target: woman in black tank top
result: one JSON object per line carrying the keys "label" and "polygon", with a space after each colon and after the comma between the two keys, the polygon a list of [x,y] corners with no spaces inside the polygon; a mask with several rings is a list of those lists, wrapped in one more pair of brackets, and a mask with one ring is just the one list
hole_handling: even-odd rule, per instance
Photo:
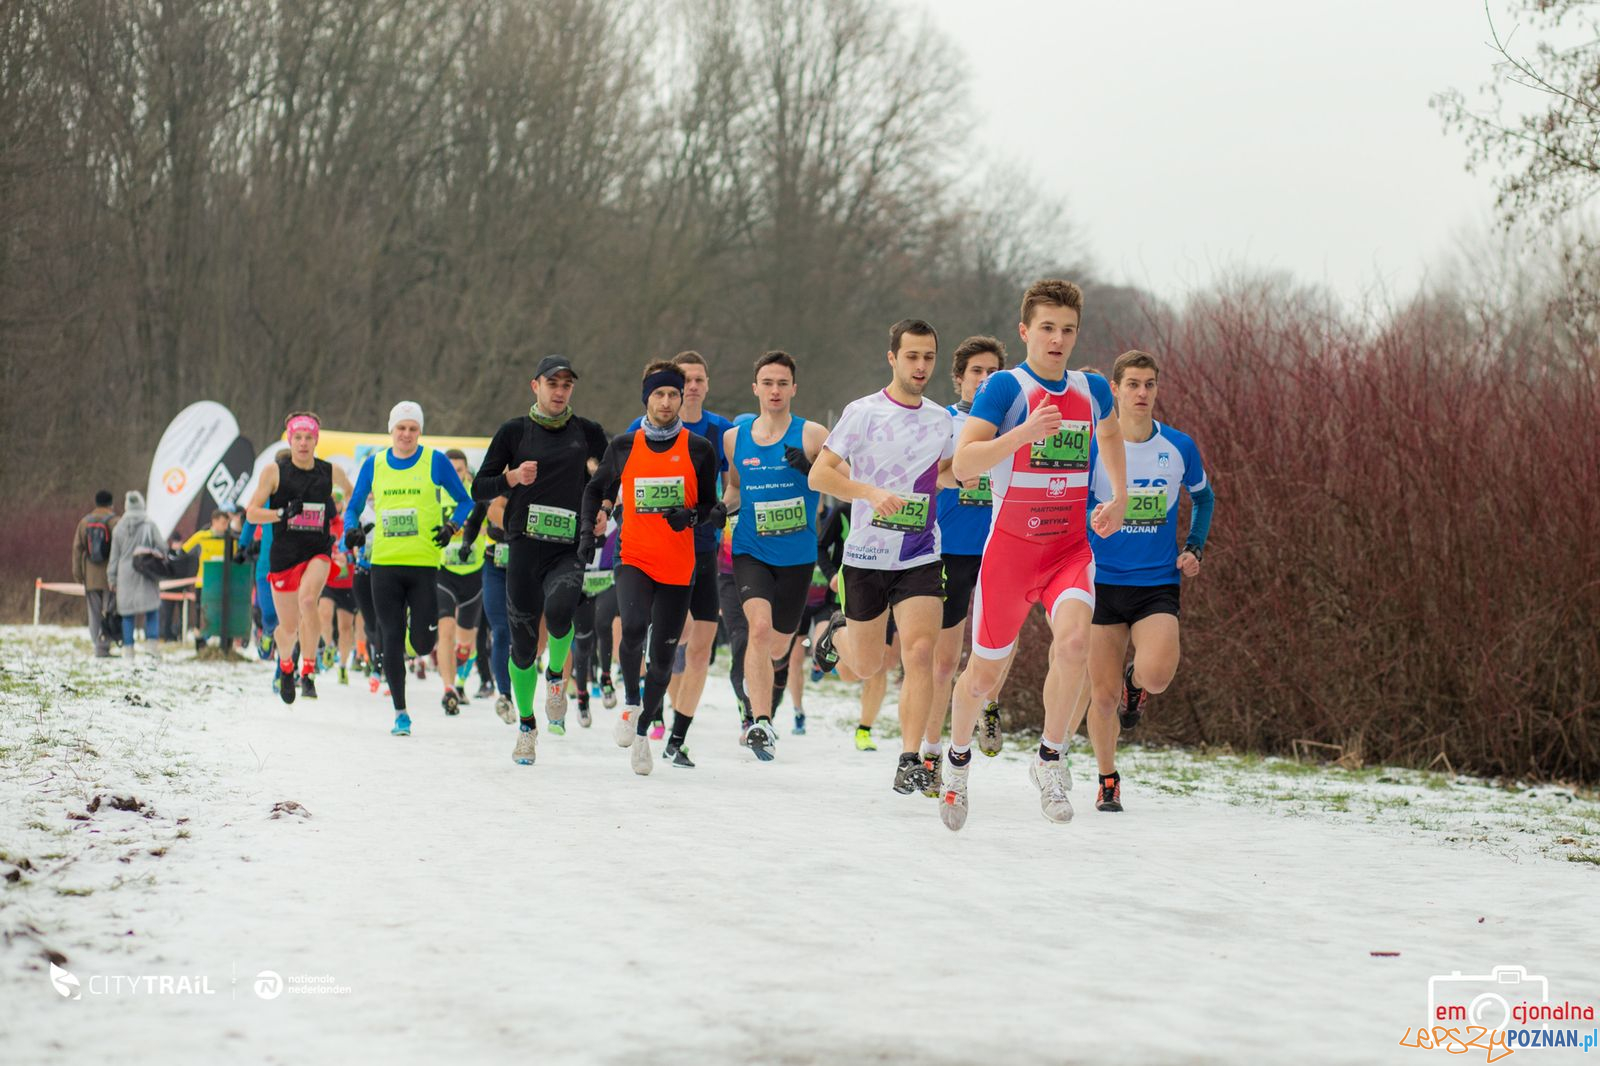
{"label": "woman in black tank top", "polygon": [[291,704],[297,696],[292,648],[298,638],[303,663],[298,692],[310,698],[317,696],[313,679],[320,626],[316,606],[331,567],[331,525],[334,514],[334,486],[338,486],[348,497],[353,491],[344,471],[314,455],[321,426],[313,413],[296,411],[285,420],[289,449],[263,471],[245,516],[252,522],[263,525],[277,523],[269,556],[269,582],[280,622],[275,634],[279,663],[278,685],[281,698]]}

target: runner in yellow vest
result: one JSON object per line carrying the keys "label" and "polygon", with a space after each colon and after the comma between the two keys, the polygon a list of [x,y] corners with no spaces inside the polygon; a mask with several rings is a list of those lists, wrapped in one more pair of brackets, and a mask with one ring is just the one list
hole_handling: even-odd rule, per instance
{"label": "runner in yellow vest", "polygon": [[[472,502],[455,469],[442,452],[422,446],[423,410],[416,402],[403,401],[392,408],[388,422],[392,445],[364,459],[345,516],[345,546],[357,549],[368,541],[359,519],[371,495],[375,519],[371,536],[371,581],[373,601],[380,628],[385,674],[396,714],[391,734],[408,737],[411,726],[405,695],[407,639],[419,657],[431,653],[437,639],[438,613],[436,583],[442,548],[448,544],[472,510]],[[457,503],[452,513],[444,513],[440,508],[446,496]]]}

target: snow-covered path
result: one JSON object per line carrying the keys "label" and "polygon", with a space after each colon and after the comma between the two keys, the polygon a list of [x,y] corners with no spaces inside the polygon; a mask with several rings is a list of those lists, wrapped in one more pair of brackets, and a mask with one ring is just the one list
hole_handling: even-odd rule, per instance
{"label": "snow-covered path", "polygon": [[[1583,864],[1486,854],[1341,824],[1127,787],[1129,814],[1100,816],[1092,808],[1087,755],[1078,757],[1077,820],[1065,827],[1044,822],[1020,755],[982,761],[974,775],[972,820],[960,835],[942,828],[931,800],[890,791],[895,744],[861,755],[836,723],[850,712],[843,698],[810,697],[812,735],[782,738],[775,763],[759,764],[738,745],[726,682],[714,677],[689,745],[700,768],[634,776],[597,703],[595,728],[542,739],[537,767],[511,763],[513,732],[477,700],[457,720],[443,717],[432,678],[414,698],[415,735],[391,739],[385,707],[364,688],[323,683],[323,699],[286,707],[268,694],[265,669],[190,665],[145,670],[155,708],[107,708],[107,695],[56,705],[51,714],[106,714],[165,716],[163,742],[187,769],[144,784],[161,817],[189,819],[163,856],[123,864],[150,876],[87,896],[65,894],[41,869],[7,889],[7,927],[28,918],[84,986],[82,1000],[62,999],[26,937],[0,956],[0,1037],[19,1062],[151,1061],[412,1062],[460,1061],[837,1063],[1427,1061],[1396,1042],[1425,1019],[1429,975],[1520,963],[1551,980],[1551,1000],[1598,1001],[1594,869]],[[90,994],[90,975],[207,975],[215,995]],[[325,978],[348,994],[257,996],[255,975],[266,969],[288,980]],[[268,818],[274,803],[298,801],[312,817]],[[15,858],[28,833],[6,827],[0,845]],[[41,826],[83,829],[43,811]],[[112,687],[129,671],[102,664]],[[11,689],[5,715],[26,712]],[[214,690],[184,701],[205,677]]]}

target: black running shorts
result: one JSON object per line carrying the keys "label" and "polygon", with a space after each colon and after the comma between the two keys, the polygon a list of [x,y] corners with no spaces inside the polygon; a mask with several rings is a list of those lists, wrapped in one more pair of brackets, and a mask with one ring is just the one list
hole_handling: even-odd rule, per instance
{"label": "black running shorts", "polygon": [[1132,586],[1095,583],[1095,602],[1092,625],[1132,625],[1149,616],[1160,614],[1179,615],[1180,586],[1176,584],[1153,586]]}
{"label": "black running shorts", "polygon": [[691,585],[689,609],[690,617],[696,622],[716,622],[719,616],[720,600],[717,581],[719,569],[716,550],[697,553]]}
{"label": "black running shorts", "polygon": [[814,564],[807,563],[791,566],[771,566],[751,556],[733,555],[734,577],[741,604],[753,599],[764,599],[770,606],[774,631],[783,634],[792,634],[797,631],[805,612]]}
{"label": "black running shorts", "polygon": [[841,578],[845,591],[845,613],[847,619],[855,621],[872,621],[903,600],[924,596],[942,598],[944,594],[943,563],[937,560],[926,564],[908,569],[894,570],[859,568],[847,564],[842,567]]}
{"label": "black running shorts", "polygon": [[982,555],[942,555],[945,581],[945,596],[942,629],[948,630],[960,626],[968,617],[971,598],[976,584]]}
{"label": "black running shorts", "polygon": [[329,586],[324,586],[320,598],[332,601],[336,609],[353,613],[357,612],[357,606],[353,588],[349,587],[337,588]]}
{"label": "black running shorts", "polygon": [[466,629],[478,629],[482,616],[482,575],[480,570],[467,574],[460,574],[441,568],[436,576],[438,613],[440,619],[453,617],[457,626]]}

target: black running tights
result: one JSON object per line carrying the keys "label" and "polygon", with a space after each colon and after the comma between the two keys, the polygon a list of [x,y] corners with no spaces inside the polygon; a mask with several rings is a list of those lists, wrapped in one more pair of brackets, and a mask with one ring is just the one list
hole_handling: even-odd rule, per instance
{"label": "black running tights", "polygon": [[375,565],[371,569],[372,599],[382,636],[384,677],[389,685],[394,708],[397,713],[406,710],[405,686],[407,673],[407,630],[415,655],[424,657],[433,651],[437,637],[437,600],[435,586],[437,571],[436,567]]}
{"label": "black running tights", "polygon": [[[662,584],[655,581],[643,571],[630,565],[621,565],[614,570],[622,627],[620,661],[626,702],[644,709],[638,717],[637,733],[644,736],[650,724],[662,719],[662,707],[676,649],[689,609],[692,586]],[[638,700],[640,671],[648,636],[648,667],[645,672],[642,705]]]}

